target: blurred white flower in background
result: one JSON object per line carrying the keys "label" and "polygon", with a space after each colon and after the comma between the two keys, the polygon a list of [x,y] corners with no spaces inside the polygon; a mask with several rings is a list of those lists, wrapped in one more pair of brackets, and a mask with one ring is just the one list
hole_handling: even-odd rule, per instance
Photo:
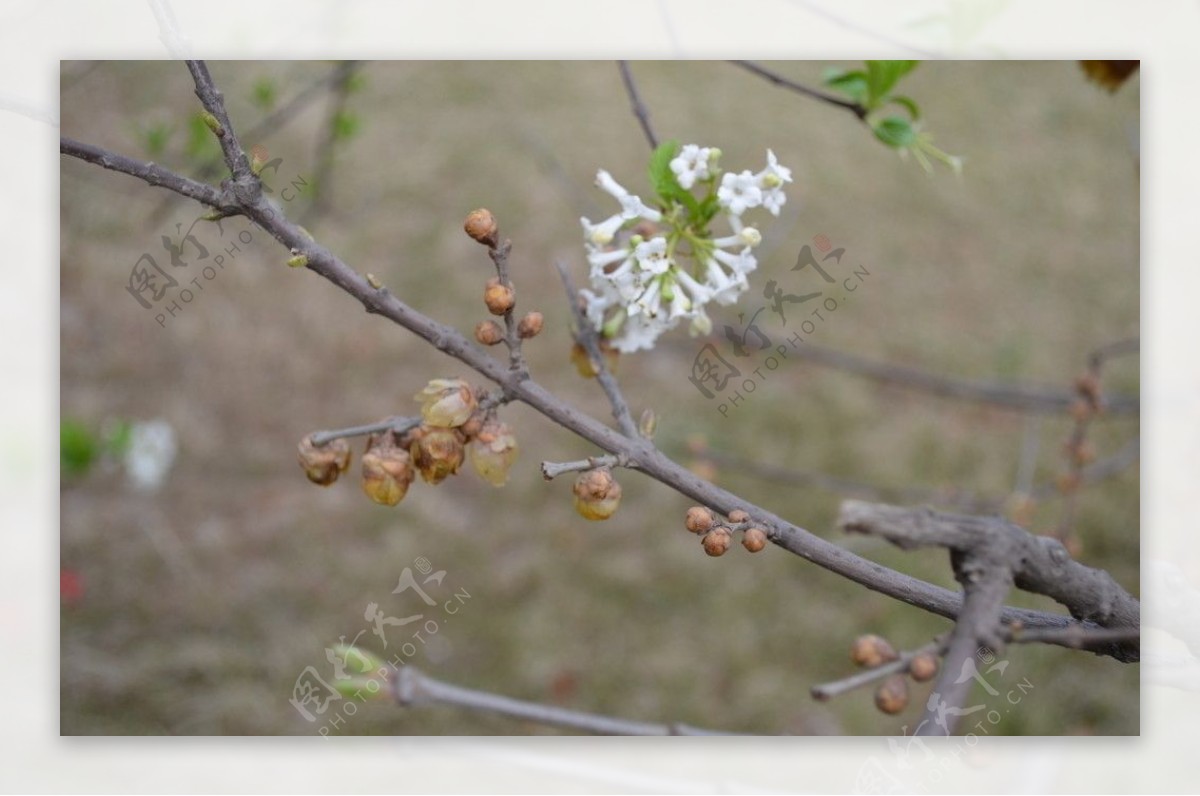
{"label": "blurred white flower in background", "polygon": [[158,419],[152,421],[136,423],[131,428],[128,446],[124,456],[124,463],[129,481],[135,488],[144,491],[157,491],[165,482],[177,454],[177,445],[175,433],[171,425],[164,420]]}

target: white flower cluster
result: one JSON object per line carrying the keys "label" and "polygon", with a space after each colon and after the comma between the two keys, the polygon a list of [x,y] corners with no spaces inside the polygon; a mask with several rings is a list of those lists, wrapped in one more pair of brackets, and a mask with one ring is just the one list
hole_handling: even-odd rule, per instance
{"label": "white flower cluster", "polygon": [[[733,304],[748,287],[747,275],[758,266],[752,251],[762,240],[759,231],[741,220],[746,210],[761,206],[777,217],[786,197],[782,187],[792,181],[791,170],[779,164],[769,149],[767,166],[761,172],[720,173],[718,149],[668,142],[670,161],[665,156],[657,161],[670,166],[655,176],[653,160],[652,173],[662,205],[654,209],[619,184],[604,169],[597,172],[596,185],[620,202],[621,210],[599,224],[581,218],[590,269],[590,288],[580,292],[586,298],[586,316],[619,351],[628,352],[652,348],[658,336],[688,318],[692,334],[707,334],[713,326],[704,308],[712,300],[721,305]],[[708,226],[719,213],[726,218],[732,234],[713,238]],[[635,227],[633,235],[618,240],[620,231]]]}

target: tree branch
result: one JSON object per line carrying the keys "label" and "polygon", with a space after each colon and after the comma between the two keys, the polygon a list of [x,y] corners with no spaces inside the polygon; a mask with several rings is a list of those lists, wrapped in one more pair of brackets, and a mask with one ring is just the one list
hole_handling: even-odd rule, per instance
{"label": "tree branch", "polygon": [[411,666],[406,666],[394,672],[392,679],[393,694],[397,703],[405,707],[414,707],[436,704],[448,705],[481,712],[490,712],[525,721],[577,730],[598,735],[629,736],[716,735],[732,735],[724,732],[703,729],[680,723],[658,724],[623,719],[520,700],[488,692],[462,687],[434,679]]}
{"label": "tree branch", "polygon": [[110,170],[136,177],[153,186],[166,188],[182,196],[196,200],[208,206],[222,210],[230,209],[233,200],[212,186],[186,178],[154,163],[140,161],[62,136],[60,140],[60,152]]}
{"label": "tree branch", "polygon": [[640,97],[627,61],[619,60],[618,64],[626,91],[629,96],[633,112],[638,120],[652,150],[657,149],[658,145],[658,140],[652,128],[649,118],[649,114]]}
{"label": "tree branch", "polygon": [[[952,618],[961,611],[962,595],[898,572],[862,558],[715,485],[707,483],[638,436],[623,435],[558,398],[532,379],[522,379],[456,330],[415,311],[388,291],[374,288],[365,278],[287,219],[280,208],[259,192],[235,191],[237,209],[286,247],[306,256],[306,268],[333,282],[370,312],[380,314],[468,366],[544,416],[611,454],[628,456],[646,474],[683,495],[726,515],[738,509],[748,511],[762,524],[774,544],[865,587],[936,614]],[[1006,607],[1001,618],[1008,622],[1019,620],[1028,628],[1065,628],[1073,621],[1064,615]],[[232,137],[232,127],[225,130]]]}
{"label": "tree branch", "polygon": [[750,61],[732,60],[731,63],[767,80],[776,85],[816,100],[850,111],[861,121],[865,121],[868,112],[866,108],[858,103],[853,102],[799,83],[762,67]]}

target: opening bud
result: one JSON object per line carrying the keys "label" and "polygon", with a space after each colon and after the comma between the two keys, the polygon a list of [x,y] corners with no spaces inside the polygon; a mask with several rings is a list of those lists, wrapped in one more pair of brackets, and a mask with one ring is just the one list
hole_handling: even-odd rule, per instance
{"label": "opening bud", "polygon": [[410,450],[413,461],[422,477],[427,483],[436,484],[458,471],[464,459],[464,448],[461,436],[456,430],[449,428],[432,427],[415,442]]}
{"label": "opening bud", "polygon": [[493,419],[485,423],[475,439],[468,447],[468,456],[472,465],[480,476],[494,486],[501,487],[507,482],[509,470],[518,456],[518,445],[514,434],[508,424]]}
{"label": "opening bud", "polygon": [[619,506],[622,490],[609,468],[603,467],[581,472],[573,485],[574,505],[579,514],[589,520],[604,520],[612,516]]}
{"label": "opening bud", "polygon": [[336,439],[323,446],[315,446],[312,442],[310,434],[301,440],[298,446],[298,460],[309,480],[325,487],[335,482],[341,473],[347,471],[351,458],[350,445],[343,439]]}
{"label": "opening bud", "polygon": [[363,492],[375,502],[387,506],[395,506],[404,498],[410,485],[414,479],[414,474],[410,454],[395,444],[393,436],[390,432],[378,438],[372,436],[368,441],[368,447],[362,458]]}
{"label": "opening bud", "polygon": [[477,407],[477,399],[469,384],[461,379],[435,379],[430,381],[422,391],[413,397],[422,404],[422,417],[427,425],[438,427],[449,428],[460,426],[468,420]]}

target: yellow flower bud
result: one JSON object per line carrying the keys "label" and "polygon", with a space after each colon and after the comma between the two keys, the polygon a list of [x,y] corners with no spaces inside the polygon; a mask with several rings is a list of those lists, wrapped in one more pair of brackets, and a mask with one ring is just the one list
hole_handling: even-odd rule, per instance
{"label": "yellow flower bud", "polygon": [[413,397],[422,403],[422,417],[427,425],[452,429],[465,423],[477,407],[476,397],[472,389],[463,379],[434,379],[418,394]]}
{"label": "yellow flower bud", "polygon": [[464,459],[464,449],[461,436],[456,430],[449,428],[432,427],[415,442],[410,450],[413,461],[426,483],[436,484],[458,471]]}
{"label": "yellow flower bud", "polygon": [[619,505],[622,489],[607,466],[582,472],[573,485],[574,505],[579,514],[589,520],[603,520],[611,517]]}
{"label": "yellow flower bud", "polygon": [[472,465],[482,478],[497,487],[504,485],[508,478],[508,472],[518,456],[518,445],[514,434],[508,424],[495,420],[491,420],[485,423],[475,439],[468,447],[468,455]]}
{"label": "yellow flower bud", "polygon": [[403,499],[414,477],[410,454],[393,443],[393,435],[389,432],[378,439],[374,437],[370,438],[367,450],[362,457],[363,492],[376,503],[389,506],[395,506]]}
{"label": "yellow flower bud", "polygon": [[303,438],[298,446],[299,462],[309,480],[325,487],[335,482],[341,473],[347,469],[350,463],[351,455],[349,444],[343,439],[336,439],[323,446],[314,446],[309,435]]}

